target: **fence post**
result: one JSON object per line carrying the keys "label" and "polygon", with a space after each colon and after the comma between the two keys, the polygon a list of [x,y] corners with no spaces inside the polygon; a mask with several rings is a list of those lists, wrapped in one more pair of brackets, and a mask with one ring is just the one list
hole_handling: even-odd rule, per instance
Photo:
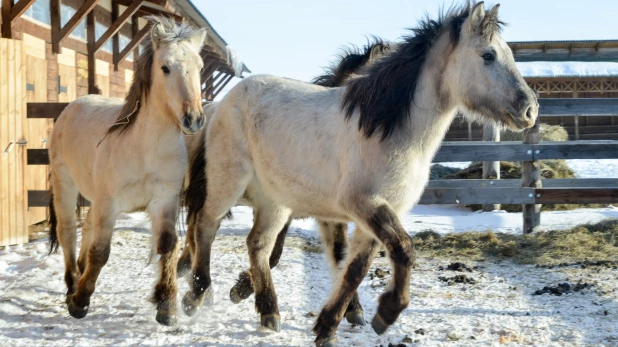
{"label": "fence post", "polygon": [[[500,161],[493,161],[489,162],[483,162],[482,175],[482,179],[500,179]],[[500,131],[496,125],[485,125],[483,131],[483,140],[485,141],[500,142]],[[500,204],[484,204],[483,207],[483,211],[487,211],[500,210]]]}
{"label": "fence post", "polygon": [[[542,186],[541,178],[540,174],[541,170],[540,166],[541,164],[539,160],[532,161],[523,161],[522,186],[524,187],[541,188]],[[530,204],[528,205],[523,205],[523,233],[525,234],[534,232],[538,230],[540,226],[541,210],[541,204]],[[538,144],[540,141],[540,120],[537,118],[535,125],[529,129],[523,141],[524,144]]]}

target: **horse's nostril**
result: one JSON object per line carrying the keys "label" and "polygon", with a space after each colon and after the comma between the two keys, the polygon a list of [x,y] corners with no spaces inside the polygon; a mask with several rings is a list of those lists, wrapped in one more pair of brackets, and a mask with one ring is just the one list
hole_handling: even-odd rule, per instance
{"label": "horse's nostril", "polygon": [[528,107],[525,114],[525,118],[528,120],[531,120],[533,118],[532,111],[532,107]]}
{"label": "horse's nostril", "polygon": [[190,128],[191,126],[191,122],[192,124],[190,117],[187,115],[186,114],[183,118],[183,126],[186,128]]}
{"label": "horse's nostril", "polygon": [[198,118],[197,123],[198,127],[200,128],[204,126],[205,118],[205,116],[204,118],[203,116]]}

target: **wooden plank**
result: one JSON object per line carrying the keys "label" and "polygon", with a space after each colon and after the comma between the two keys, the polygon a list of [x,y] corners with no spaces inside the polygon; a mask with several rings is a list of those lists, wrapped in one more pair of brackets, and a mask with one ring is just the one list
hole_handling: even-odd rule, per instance
{"label": "wooden plank", "polygon": [[618,141],[577,141],[575,142],[544,142],[534,145],[534,160],[553,159],[613,159],[618,158]]}
{"label": "wooden plank", "polygon": [[542,188],[535,190],[536,198],[536,202],[544,204],[558,203],[567,204],[580,204],[603,203],[618,203],[618,188],[571,188],[567,189],[553,188]]}
{"label": "wooden plank", "polygon": [[[482,168],[482,179],[493,179],[500,180],[500,161],[484,161]],[[483,135],[483,141],[497,143],[495,142],[500,142],[500,131],[496,124],[488,124],[484,126]],[[488,212],[496,210],[500,210],[500,204],[488,204],[483,206],[483,211]]]}
{"label": "wooden plank", "polygon": [[431,188],[425,190],[418,204],[487,204],[491,203],[512,204],[519,204],[534,203],[534,189],[530,188],[479,188],[435,189]]}
{"label": "wooden plank", "polygon": [[14,41],[15,57],[13,70],[15,74],[15,83],[13,89],[15,100],[15,114],[14,118],[15,122],[15,138],[18,139],[18,145],[15,149],[14,157],[15,159],[15,178],[12,183],[15,190],[15,206],[14,211],[15,219],[15,223],[11,240],[11,244],[23,244],[28,242],[28,229],[26,225],[26,216],[27,206],[24,173],[26,166],[26,159],[25,142],[23,124],[26,119],[25,114],[26,95],[25,74],[26,61],[22,41]]}
{"label": "wooden plank", "polygon": [[27,165],[49,165],[49,162],[48,149],[44,148],[33,148],[27,150]]}
{"label": "wooden plank", "polygon": [[[47,166],[43,165],[31,165],[30,161],[32,156],[29,151],[43,149],[47,148],[48,141],[50,137],[52,128],[51,124],[51,119],[31,119],[25,118],[23,121],[26,132],[25,136],[28,140],[27,147],[27,153],[25,173],[25,184],[24,186],[26,198],[28,190],[48,190]],[[38,50],[28,50],[26,53],[26,82],[34,86],[34,90],[27,91],[27,102],[42,102],[47,100],[47,66],[45,58],[41,59]],[[26,224],[31,225],[43,221],[47,218],[47,208],[27,208],[26,219]],[[46,163],[48,162],[47,157],[47,152],[45,152]],[[28,43],[24,38],[24,44]]]}
{"label": "wooden plank", "polygon": [[27,118],[51,118],[56,119],[62,112],[68,104],[68,102],[59,103],[53,102],[27,102]]}
{"label": "wooden plank", "polygon": [[21,0],[15,4],[10,10],[10,17],[12,21],[16,18],[21,16],[36,0]]}
{"label": "wooden plank", "polygon": [[220,93],[227,84],[231,81],[234,76],[231,73],[227,78],[221,85],[221,86],[216,89],[212,94],[213,94],[213,99]]}
{"label": "wooden plank", "polygon": [[493,160],[508,161],[516,161],[533,160],[532,152],[533,146],[523,144],[519,142],[512,142],[488,143],[472,141],[473,142],[444,142],[432,162],[450,162],[473,161],[482,161],[492,157]]}
{"label": "wooden plank", "polygon": [[101,95],[108,97],[110,96],[110,64],[102,60],[96,59],[95,62],[95,69],[96,75],[95,77],[96,85],[99,90]]}
{"label": "wooden plank", "polygon": [[[444,179],[440,180],[430,180],[426,188],[481,188],[485,187],[504,188],[517,188],[522,186],[522,181],[518,179],[484,180],[485,179]],[[570,179],[542,179],[543,188],[618,188],[618,178],[587,178],[583,179],[574,178]]]}
{"label": "wooden plank", "polygon": [[131,4],[114,22],[106,32],[97,40],[93,47],[93,51],[91,53],[93,54],[99,51],[102,46],[114,35],[118,32],[123,24],[137,11],[144,1],[145,0],[134,0]]}
{"label": "wooden plank", "polygon": [[618,98],[566,98],[562,99],[550,98],[539,98],[538,101],[540,106],[539,113],[542,116],[563,116],[584,115],[588,116],[593,115],[597,116],[601,115],[605,116],[618,115]]}
{"label": "wooden plank", "polygon": [[[4,101],[8,106],[8,126],[11,139],[16,142],[18,140],[15,127],[16,119],[15,90],[15,81],[16,77],[15,70],[15,40],[7,40],[8,42],[7,48],[8,68],[8,100]],[[8,244],[13,244],[17,218],[16,213],[17,208],[16,203],[16,189],[15,185],[16,175],[15,173],[17,164],[15,158],[15,154],[18,150],[17,145],[15,145],[10,152],[6,154],[8,159],[8,173],[7,177],[8,181],[9,207],[9,217]]]}
{"label": "wooden plank", "polygon": [[[541,169],[541,163],[538,159],[531,161],[524,161],[522,164],[522,187],[541,188],[542,186],[540,173]],[[541,221],[541,209],[542,205],[538,204],[525,204],[523,207],[523,230],[524,234],[531,233],[539,230]],[[535,124],[526,134],[522,143],[529,144],[538,144],[540,141],[540,122],[538,118]]]}
{"label": "wooden plank", "polygon": [[60,44],[79,24],[96,6],[100,0],[85,0],[84,2],[76,12],[71,18],[52,38],[52,45],[59,47]]}
{"label": "wooden plank", "polygon": [[[9,130],[9,112],[8,103],[4,101],[0,103],[0,152],[0,181],[0,246],[8,245],[10,236],[9,232],[10,228],[9,217],[10,212],[9,207],[9,158],[8,154],[3,154],[13,140]],[[8,59],[7,50],[9,39],[0,39],[0,100],[8,100]],[[3,11],[7,3],[3,2]]]}
{"label": "wooden plank", "polygon": [[[51,191],[47,190],[29,190],[27,195],[28,199],[28,207],[48,207],[51,194]],[[79,195],[77,202],[81,202],[83,198],[84,206],[90,206],[90,202]]]}
{"label": "wooden plank", "polygon": [[132,39],[127,45],[114,59],[114,63],[116,66],[126,59],[129,54],[136,49],[151,31],[151,23],[147,24],[147,25],[134,35]]}
{"label": "wooden plank", "polygon": [[12,24],[11,15],[11,11],[13,0],[2,0],[1,17],[2,15],[2,38],[12,38],[11,27],[11,22]]}
{"label": "wooden plank", "polygon": [[94,47],[96,42],[95,35],[95,19],[94,10],[87,15],[87,46],[88,56],[87,54],[88,62],[88,94],[96,94],[98,91],[95,85],[96,74],[95,71],[95,52]]}
{"label": "wooden plank", "polygon": [[[58,37],[58,33],[60,32],[61,20],[61,0],[50,0],[51,27],[51,38]],[[52,53],[56,54],[60,53],[60,48],[59,41],[54,41],[52,38]]]}

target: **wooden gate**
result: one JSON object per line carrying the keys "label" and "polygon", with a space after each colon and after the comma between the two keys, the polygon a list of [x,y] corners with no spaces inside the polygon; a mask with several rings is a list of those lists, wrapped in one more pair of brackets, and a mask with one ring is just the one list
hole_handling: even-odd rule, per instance
{"label": "wooden gate", "polygon": [[[23,41],[26,63],[26,84],[25,89],[27,96],[27,102],[43,102],[47,101],[47,63],[45,59],[45,41],[23,33]],[[25,119],[24,116],[23,121],[24,136],[27,141],[27,149],[43,149],[48,147],[48,142],[51,136],[51,132],[53,125],[53,120],[49,119]],[[47,166],[40,166],[26,165],[24,179],[27,190],[48,190]],[[47,209],[43,207],[28,207],[26,218],[27,225],[31,225],[45,220],[47,216]]]}
{"label": "wooden gate", "polygon": [[26,159],[26,154],[23,122],[25,118],[26,98],[26,85],[25,56],[22,41],[6,39],[0,39],[0,152],[0,203],[0,246],[26,243],[28,239],[28,232],[26,224],[26,188],[24,182],[24,170]]}

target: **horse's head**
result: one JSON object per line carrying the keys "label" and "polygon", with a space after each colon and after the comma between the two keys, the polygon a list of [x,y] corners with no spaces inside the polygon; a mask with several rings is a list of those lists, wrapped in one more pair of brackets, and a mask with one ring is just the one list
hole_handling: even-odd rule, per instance
{"label": "horse's head", "polygon": [[152,64],[152,96],[163,113],[172,117],[171,121],[179,125],[180,129],[186,134],[192,134],[202,129],[205,123],[204,114],[202,110],[201,83],[201,71],[203,67],[203,62],[200,52],[205,42],[207,32],[203,29],[192,31],[185,30],[179,31],[177,26],[172,21],[155,21],[151,34],[152,46],[154,50]]}
{"label": "horse's head", "polygon": [[450,81],[449,86],[452,95],[464,112],[485,121],[493,121],[507,126],[513,130],[520,130],[534,126],[538,113],[538,103],[534,92],[530,89],[517,69],[512,52],[501,36],[499,28],[498,11],[499,5],[495,6],[486,12],[482,1],[474,6],[469,15],[462,23],[454,23],[461,26],[458,41],[451,54],[445,70],[446,81]]}

